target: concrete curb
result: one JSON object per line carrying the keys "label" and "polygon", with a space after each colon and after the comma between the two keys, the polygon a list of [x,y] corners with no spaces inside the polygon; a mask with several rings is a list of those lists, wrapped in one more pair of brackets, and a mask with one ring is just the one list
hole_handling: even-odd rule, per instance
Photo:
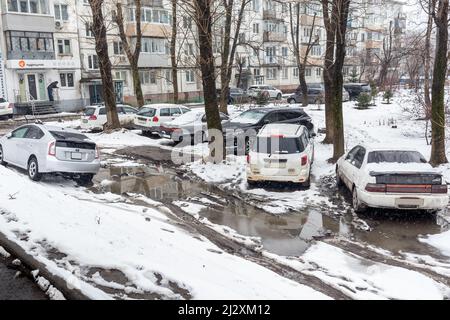
{"label": "concrete curb", "polygon": [[68,288],[67,283],[64,279],[52,273],[41,263],[36,260],[30,255],[26,253],[24,249],[14,242],[8,239],[5,235],[0,232],[0,245],[13,256],[19,259],[26,268],[31,271],[35,270],[39,270],[39,276],[41,276],[48,280],[53,286],[63,294],[66,299],[71,300],[91,300],[78,289],[72,289]]}

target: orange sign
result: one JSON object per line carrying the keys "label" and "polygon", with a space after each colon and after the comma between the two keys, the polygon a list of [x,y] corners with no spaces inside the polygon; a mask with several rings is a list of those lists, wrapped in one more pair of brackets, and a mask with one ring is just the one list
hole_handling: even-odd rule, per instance
{"label": "orange sign", "polygon": [[20,68],[23,68],[27,65],[26,64],[24,60],[19,60],[18,64]]}

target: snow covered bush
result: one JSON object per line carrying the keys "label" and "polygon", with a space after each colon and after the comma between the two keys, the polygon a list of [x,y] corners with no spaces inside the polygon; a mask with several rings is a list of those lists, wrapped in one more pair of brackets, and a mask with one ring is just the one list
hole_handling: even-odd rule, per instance
{"label": "snow covered bush", "polygon": [[392,90],[389,89],[385,91],[383,95],[383,99],[385,100],[387,104],[390,104],[391,102],[392,96],[393,98],[393,94]]}
{"label": "snow covered bush", "polygon": [[360,93],[358,97],[356,106],[357,106],[358,109],[366,109],[369,107],[372,100],[372,96],[366,93]]}

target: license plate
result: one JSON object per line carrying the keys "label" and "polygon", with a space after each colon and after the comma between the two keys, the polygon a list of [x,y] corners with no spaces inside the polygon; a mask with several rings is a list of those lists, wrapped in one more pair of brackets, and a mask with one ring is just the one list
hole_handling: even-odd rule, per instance
{"label": "license plate", "polygon": [[423,206],[424,202],[424,200],[419,198],[397,198],[395,201],[396,205],[399,206],[414,206],[418,207]]}
{"label": "license plate", "polygon": [[265,167],[268,168],[286,168],[286,164],[285,162],[273,161],[266,161],[265,163]]}
{"label": "license plate", "polygon": [[71,155],[71,159],[77,160],[81,160],[82,158],[82,153],[76,152],[72,152]]}
{"label": "license plate", "polygon": [[7,107],[4,106],[0,106],[0,109],[5,109]]}
{"label": "license plate", "polygon": [[82,122],[83,123],[88,123],[88,120],[87,119],[83,119]]}

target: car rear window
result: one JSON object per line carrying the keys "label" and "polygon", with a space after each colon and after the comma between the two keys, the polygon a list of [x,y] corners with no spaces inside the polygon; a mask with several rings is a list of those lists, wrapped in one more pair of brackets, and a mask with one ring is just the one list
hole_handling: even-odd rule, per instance
{"label": "car rear window", "polygon": [[55,139],[60,140],[69,140],[88,141],[86,140],[90,141],[88,137],[82,134],[70,132],[62,131],[50,131],[50,132]]}
{"label": "car rear window", "polygon": [[152,108],[143,108],[137,112],[137,115],[148,117],[153,117],[155,114],[156,113],[156,109]]}
{"label": "car rear window", "polygon": [[253,146],[253,150],[259,153],[278,154],[293,154],[300,153],[304,151],[305,147],[302,142],[299,138],[293,138],[271,137],[257,137],[255,145]]}
{"label": "car rear window", "polygon": [[91,116],[95,114],[95,110],[97,109],[94,108],[86,108],[84,111],[84,115],[87,116]]}
{"label": "car rear window", "polygon": [[416,151],[404,151],[395,150],[391,151],[375,151],[369,152],[368,157],[368,163],[381,163],[385,162],[392,163],[427,163],[426,159],[424,158],[422,154]]}

